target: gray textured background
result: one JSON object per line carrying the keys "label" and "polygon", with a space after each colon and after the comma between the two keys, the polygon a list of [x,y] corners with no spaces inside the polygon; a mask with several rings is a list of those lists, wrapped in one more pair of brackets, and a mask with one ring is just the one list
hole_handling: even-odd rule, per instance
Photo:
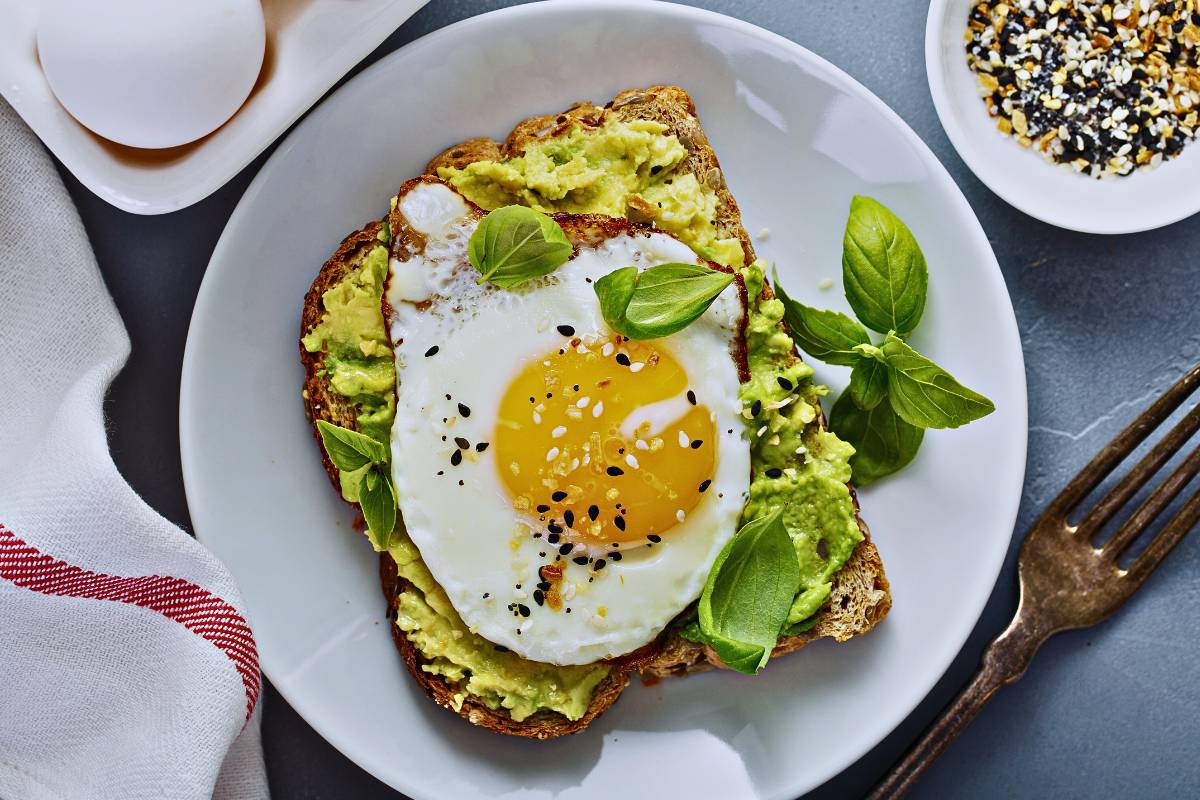
{"label": "gray textured background", "polygon": [[[1195,253],[1200,252],[1200,216],[1156,232],[1118,237],[1087,236],[1050,228],[1010,208],[979,183],[959,160],[939,126],[926,85],[923,46],[926,5],[918,0],[746,0],[700,3],[787,36],[842,67],[893,107],[933,149],[958,182],[983,224],[1004,271],[1022,333],[1030,393],[1029,463],[1018,534],[1076,470],[1155,395],[1200,358],[1200,311]],[[914,797],[1182,797],[1200,794],[1200,689],[1196,663],[1200,656],[1200,536],[1192,536],[1118,617],[1092,630],[1061,635],[1042,649],[1025,679],[1000,694],[919,785]],[[191,309],[205,266],[226,220],[265,155],[207,200],[171,216],[137,217],[108,207],[64,173],[133,341],[132,359],[114,386],[108,406],[112,447],[122,472],[153,506],[180,525],[189,525],[179,466],[177,418],[180,366]],[[399,797],[328,746],[268,687],[265,703],[265,748],[276,798],[382,798]],[[1015,606],[1015,547],[978,627],[944,678],[908,720],[862,760],[809,796],[817,798],[858,796],[867,790],[969,677],[986,642],[1004,627]],[[435,0],[387,40],[365,63],[443,25],[504,5],[497,1]]]}

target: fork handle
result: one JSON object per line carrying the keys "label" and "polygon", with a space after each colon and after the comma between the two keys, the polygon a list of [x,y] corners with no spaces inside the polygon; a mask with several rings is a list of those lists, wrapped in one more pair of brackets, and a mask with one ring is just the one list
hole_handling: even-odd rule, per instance
{"label": "fork handle", "polygon": [[1038,648],[1049,635],[1038,630],[1031,619],[1019,611],[1009,627],[987,647],[983,655],[981,666],[970,682],[944,710],[903,758],[892,769],[868,796],[868,800],[890,800],[901,797],[964,729],[998,690],[1020,678]]}

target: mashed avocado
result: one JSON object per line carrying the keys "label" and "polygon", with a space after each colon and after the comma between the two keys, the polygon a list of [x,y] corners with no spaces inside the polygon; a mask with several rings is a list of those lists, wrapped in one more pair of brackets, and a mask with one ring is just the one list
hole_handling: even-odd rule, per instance
{"label": "mashed avocado", "polygon": [[[400,593],[396,623],[427,659],[424,670],[443,677],[462,692],[472,694],[491,709],[506,708],[514,721],[520,722],[541,708],[556,711],[575,721],[586,713],[594,689],[610,672],[604,665],[558,666],[529,661],[470,632],[424,564],[416,548],[406,536],[397,536],[401,540],[388,550],[398,566],[398,574],[417,588]],[[455,710],[461,707],[463,695],[459,693]]]}
{"label": "mashed avocado", "polygon": [[649,222],[674,234],[703,257],[730,266],[741,266],[745,256],[738,238],[720,238],[716,226],[717,195],[714,190],[691,174],[677,174],[675,169],[685,158],[686,150],[675,135],[665,135],[666,125],[648,120],[608,121],[598,129],[574,128],[567,134],[529,144],[523,155],[503,162],[479,161],[460,169],[443,167],[437,173],[477,205],[489,210],[506,205],[525,205],[544,212],[596,213],[614,217],[629,217]]}
{"label": "mashed avocado", "polygon": [[[395,368],[381,309],[381,297],[388,268],[388,249],[383,243],[369,251],[360,264],[348,273],[345,278],[322,295],[323,314],[319,323],[300,341],[308,352],[325,352],[324,371],[332,390],[353,402],[360,431],[384,443],[390,442],[390,430],[395,410]],[[387,242],[386,229],[380,233],[380,241]]]}

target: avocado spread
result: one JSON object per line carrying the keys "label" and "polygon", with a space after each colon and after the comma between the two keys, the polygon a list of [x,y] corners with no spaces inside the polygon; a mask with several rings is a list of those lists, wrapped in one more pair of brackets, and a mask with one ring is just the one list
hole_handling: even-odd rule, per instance
{"label": "avocado spread", "polygon": [[679,237],[702,257],[731,266],[741,266],[744,258],[741,243],[736,237],[719,238],[716,222],[717,192],[691,174],[675,172],[688,153],[675,135],[665,135],[666,125],[648,120],[609,120],[595,130],[577,126],[564,135],[530,143],[522,155],[502,162],[478,160],[462,169],[443,167],[437,173],[471,201],[488,210],[517,203],[545,212],[595,213],[613,217],[628,217],[650,223]]}
{"label": "avocado spread", "polygon": [[[461,169],[442,168],[438,174],[485,210],[517,203],[541,210],[628,216],[632,208],[680,238],[704,258],[741,269],[750,299],[747,334],[750,381],[741,387],[754,473],[742,522],[780,506],[795,543],[801,570],[801,589],[792,606],[785,635],[811,628],[831,591],[831,581],[862,539],[847,484],[853,447],[813,424],[826,388],[812,383],[812,368],[792,358],[793,341],[780,327],[783,303],[758,297],[765,279],[761,260],[746,266],[739,240],[718,237],[714,223],[717,200],[714,191],[691,176],[673,173],[687,154],[675,136],[664,135],[665,127],[652,121],[610,121],[597,130],[575,129],[561,137],[530,144],[523,156],[503,162],[478,162]],[[492,709],[505,708],[517,722],[542,709],[551,709],[575,721],[586,712],[593,691],[610,670],[602,665],[564,667],[527,661],[468,630],[399,524],[389,551],[401,576],[414,587],[399,594],[397,623],[425,658],[424,669],[458,688],[458,704],[469,694]],[[326,351],[325,370],[333,390],[354,403],[361,431],[388,443],[395,406],[395,369],[379,303],[388,266],[388,250],[380,245],[323,296],[325,316],[301,342],[310,352]],[[796,387],[789,392],[779,379]]]}

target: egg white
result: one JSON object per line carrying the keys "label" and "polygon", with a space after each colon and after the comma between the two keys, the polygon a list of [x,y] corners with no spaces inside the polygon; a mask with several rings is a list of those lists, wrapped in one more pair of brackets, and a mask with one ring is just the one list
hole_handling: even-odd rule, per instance
{"label": "egg white", "polygon": [[[592,282],[621,266],[647,267],[668,261],[698,263],[693,251],[666,233],[622,233],[596,247],[585,247],[553,274],[510,291],[476,283],[477,274],[466,258],[466,244],[477,223],[459,195],[445,185],[421,182],[399,197],[399,208],[411,226],[426,238],[424,253],[407,261],[392,260],[386,295],[399,384],[392,438],[393,474],[405,527],[432,573],[466,623],[478,634],[531,660],[559,664],[583,664],[624,654],[649,642],[700,593],[715,556],[735,532],[750,480],[749,452],[739,414],[737,366],[731,354],[743,310],[734,290],[725,291],[698,321],[661,342],[687,371],[690,383],[712,411],[718,438],[716,471],[711,486],[685,520],[666,532],[660,545],[623,548],[623,559],[598,573],[567,560],[562,592],[571,614],[536,606],[531,598],[540,565],[554,560],[544,539],[533,539],[522,523],[497,469],[495,446],[480,453],[470,447],[456,467],[451,462],[457,436],[475,443],[493,438],[500,399],[520,369],[563,345],[557,325],[570,324],[584,341],[612,336],[600,313]],[[532,614],[515,617],[510,604],[524,604]]]}

